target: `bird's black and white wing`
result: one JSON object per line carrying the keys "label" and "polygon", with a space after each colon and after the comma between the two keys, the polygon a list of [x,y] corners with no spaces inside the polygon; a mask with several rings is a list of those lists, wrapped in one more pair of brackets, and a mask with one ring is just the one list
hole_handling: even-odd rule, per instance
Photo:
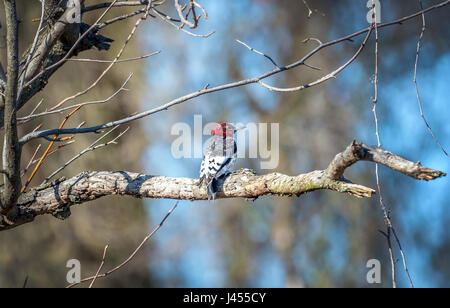
{"label": "bird's black and white wing", "polygon": [[200,178],[199,187],[204,181],[207,185],[211,183],[212,179],[218,178],[227,172],[232,165],[234,164],[236,157],[230,156],[232,157],[224,156],[207,156],[205,155],[200,168]]}
{"label": "bird's black and white wing", "polygon": [[200,187],[204,181],[208,187],[208,196],[212,195],[214,197],[216,190],[214,180],[227,173],[235,163],[237,152],[236,144],[232,138],[222,138],[217,136],[213,136],[206,145],[205,150],[205,154],[200,169],[200,176],[199,185]]}

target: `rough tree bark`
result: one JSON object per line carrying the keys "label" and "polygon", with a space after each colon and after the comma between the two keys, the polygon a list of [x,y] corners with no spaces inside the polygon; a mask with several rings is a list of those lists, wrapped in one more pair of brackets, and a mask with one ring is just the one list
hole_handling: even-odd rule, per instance
{"label": "rough tree bark", "polygon": [[21,151],[18,138],[16,113],[17,109],[16,105],[19,69],[18,54],[18,22],[15,1],[4,0],[7,29],[7,81],[4,98],[4,104],[1,105],[4,107],[4,128],[3,157],[3,174],[4,184],[1,196],[1,213],[6,214],[15,204],[20,193],[21,186],[20,171],[20,163]]}
{"label": "rough tree bark", "polygon": [[[127,195],[139,198],[163,198],[185,200],[207,200],[206,186],[198,187],[198,179],[186,178],[173,178],[120,171],[91,171],[82,173],[69,179],[60,179],[32,190],[20,196],[17,207],[0,221],[0,231],[10,229],[29,222],[33,221],[36,216],[50,214],[60,219],[66,219],[70,214],[70,206],[79,204],[110,195]],[[419,180],[430,180],[447,175],[442,172],[424,167],[419,163],[415,163],[380,148],[367,146],[354,140],[342,153],[337,154],[326,170],[317,170],[295,176],[290,176],[278,173],[272,173],[264,175],[258,175],[247,169],[242,169],[227,176],[220,183],[221,187],[216,198],[240,198],[255,199],[263,195],[297,196],[320,189],[325,189],[352,195],[359,198],[370,197],[375,193],[373,189],[353,183],[343,177],[344,170],[358,161],[364,160],[379,163]]]}

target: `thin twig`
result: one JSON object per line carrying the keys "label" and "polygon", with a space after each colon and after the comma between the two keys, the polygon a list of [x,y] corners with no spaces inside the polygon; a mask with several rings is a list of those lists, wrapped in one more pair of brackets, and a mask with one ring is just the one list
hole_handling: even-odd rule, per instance
{"label": "thin twig", "polygon": [[29,278],[28,274],[25,278],[24,282],[22,286],[22,288],[26,288],[28,283]]}
{"label": "thin twig", "polygon": [[[36,173],[39,168],[42,164],[43,160],[47,157],[51,148],[56,140],[52,140],[54,141],[51,141],[43,155],[41,157],[38,163],[35,167],[32,173],[26,182],[23,186],[21,190],[22,194],[24,192]],[[82,107],[83,107],[83,104],[72,111],[68,114],[66,116],[59,126],[60,130],[64,126],[68,119]],[[54,139],[57,139],[58,135],[56,135]]]}
{"label": "thin twig", "polygon": [[327,16],[322,12],[321,12],[317,9],[311,9],[311,8],[306,1],[307,0],[303,0],[304,5],[308,11],[307,19],[308,18],[309,20],[314,12],[316,13],[320,13],[321,16]]}
{"label": "thin twig", "polygon": [[[271,91],[282,92],[292,92],[301,90],[315,86],[324,82],[330,79],[334,78],[342,71],[347,67],[357,58],[364,48],[371,34],[372,30],[370,30],[367,34],[356,53],[345,63],[341,66],[332,72],[314,81],[307,84],[295,87],[289,88],[282,88],[271,86],[261,81],[261,80],[257,82],[264,87]],[[305,64],[304,62],[301,64]]]}
{"label": "thin twig", "polygon": [[67,286],[66,288],[71,288],[82,283],[98,278],[102,278],[107,276],[123,267],[131,261],[149,239],[162,227],[164,223],[167,219],[172,213],[178,205],[178,200],[165,216],[159,224],[155,227],[151,233],[147,235],[139,245],[132,253],[130,256],[125,259],[122,263],[102,274],[97,274],[94,276],[88,277],[83,279],[78,283],[74,283]]}
{"label": "thin twig", "polygon": [[192,10],[194,13],[195,15],[195,10],[193,10],[192,5],[189,10],[189,11],[186,16],[186,18],[184,17],[183,10],[185,6],[183,7],[179,4],[179,0],[174,0],[174,4],[181,21],[183,27],[184,24],[188,25],[191,29],[193,29],[197,27],[197,21],[194,14],[194,22],[191,22],[187,20],[190,11]]}
{"label": "thin twig", "polygon": [[273,59],[269,56],[253,48],[247,44],[237,39],[236,40],[237,42],[241,44],[247,48],[251,51],[263,56],[267,58],[275,67],[279,68],[279,67]]}
{"label": "thin twig", "polygon": [[[438,146],[447,157],[450,157],[448,153],[438,140],[426,118],[423,111],[423,106],[420,97],[419,89],[417,81],[417,74],[418,64],[421,47],[423,37],[426,29],[425,16],[426,15],[422,14],[422,25],[421,32],[417,44],[416,54],[414,68],[414,77],[413,81],[415,86],[416,95],[420,113],[420,115],[424,122],[427,128],[434,140]],[[422,0],[419,0],[419,5],[421,10],[423,10]]]}
{"label": "thin twig", "polygon": [[308,15],[307,18],[309,19],[313,13],[313,12],[310,8],[307,2],[305,1],[307,0],[303,0],[303,2],[308,11]]}
{"label": "thin twig", "polygon": [[43,25],[44,20],[45,6],[45,2],[47,1],[41,1],[41,16],[39,25],[35,35],[31,50],[30,51],[23,69],[23,74],[20,82],[19,89],[16,102],[19,102],[21,97],[25,80],[27,74],[26,73],[29,63],[30,65],[31,59],[32,59],[37,46],[39,36]]}
{"label": "thin twig", "polygon": [[[127,19],[132,17],[146,12],[146,9],[144,8],[142,9],[140,9],[128,14],[126,14],[113,18],[102,23],[97,26],[97,29],[100,30],[109,25],[119,21]],[[149,14],[150,17],[156,18],[156,16]]]}
{"label": "thin twig", "polygon": [[41,113],[35,114],[31,114],[27,116],[20,118],[18,118],[18,121],[25,122],[32,119],[53,114],[58,114],[65,111],[76,108],[83,105],[103,104],[108,102],[115,97],[121,92],[127,90],[125,87],[126,85],[133,75],[133,73],[130,73],[130,74],[119,89],[117,90],[108,97],[102,100],[90,101],[77,104],[50,111],[46,111]]}
{"label": "thin twig", "polygon": [[411,288],[414,288],[414,285],[411,277],[409,271],[406,260],[406,257],[404,252],[400,241],[398,237],[394,228],[392,228],[392,231],[395,239],[399,248],[402,258],[403,266],[408,278]]}
{"label": "thin twig", "polygon": [[[148,0],[142,0],[138,1],[123,1],[117,2],[112,5],[114,7],[124,7],[137,6],[146,5],[148,4]],[[105,8],[106,8],[111,5],[110,1],[105,3],[101,3],[88,6],[82,9],[82,13],[100,9]],[[157,3],[153,4],[157,6]]]}
{"label": "thin twig", "polygon": [[[76,141],[74,140],[69,140],[71,141],[61,144],[60,143],[57,147],[52,149],[47,155],[47,157],[49,157],[54,154],[59,150],[62,148],[72,144]],[[35,159],[32,161],[31,162],[30,166],[32,166],[39,162],[40,158],[39,159]],[[24,170],[25,173],[28,170]]]}
{"label": "thin twig", "polygon": [[122,132],[116,137],[110,141],[99,145],[95,145],[102,140],[115,130],[115,129],[119,127],[120,126],[117,126],[113,128],[96,140],[90,145],[61,166],[45,179],[43,183],[44,184],[48,182],[57,174],[63,170],[69,165],[82,156],[87,153],[91,151],[93,151],[99,148],[107,146],[111,144],[116,144],[118,139],[123,135],[129,130],[129,127]]}
{"label": "thin twig", "polygon": [[34,159],[38,152],[41,146],[41,144],[39,144],[36,148],[32,156],[24,170],[22,171],[21,176],[22,177],[23,177],[29,168],[32,164],[32,163],[34,160]]}
{"label": "thin twig", "polygon": [[189,31],[175,24],[174,22],[181,22],[178,20],[174,19],[166,14],[164,14],[154,8],[151,10],[159,17],[164,21],[171,25],[179,30],[180,30],[189,35],[196,37],[207,38],[214,34],[216,32],[214,31],[213,31],[207,34],[196,34]]}
{"label": "thin twig", "polygon": [[[372,100],[373,106],[372,112],[374,117],[375,125],[375,133],[377,141],[377,146],[381,148],[381,144],[379,130],[379,124],[376,110],[378,102],[378,57],[379,59],[378,50],[378,46],[379,42],[377,20],[375,4],[374,0],[372,0],[372,24],[375,30],[375,69],[373,82],[374,86],[374,96]],[[379,173],[379,167],[377,162],[375,168],[376,181],[379,198],[379,204],[384,216],[384,220],[387,228],[386,237],[388,244],[388,248],[391,265],[391,272],[392,284],[393,288],[396,288],[395,261],[392,246],[391,238],[391,234],[393,227],[388,211],[384,205],[380,182]]]}
{"label": "thin twig", "polygon": [[105,262],[106,254],[108,247],[108,245],[106,245],[104,249],[104,250],[101,263],[96,273],[89,286],[89,288],[92,288],[94,283],[95,283],[96,278],[98,277],[99,273],[101,270]]}
{"label": "thin twig", "polygon": [[68,59],[68,61],[79,62],[87,62],[106,63],[110,63],[114,62],[116,63],[120,63],[138,60],[144,59],[160,53],[161,53],[161,51],[157,51],[152,53],[136,57],[129,58],[115,61],[113,60],[90,59],[82,58],[78,58]]}

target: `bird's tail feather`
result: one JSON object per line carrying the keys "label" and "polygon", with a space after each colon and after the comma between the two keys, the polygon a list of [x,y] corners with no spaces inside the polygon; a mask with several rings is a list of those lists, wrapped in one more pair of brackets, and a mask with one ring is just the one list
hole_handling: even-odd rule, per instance
{"label": "bird's tail feather", "polygon": [[213,178],[209,183],[207,186],[208,200],[209,201],[213,200],[214,203],[215,201],[215,197],[218,190],[217,187],[217,183],[215,178]]}

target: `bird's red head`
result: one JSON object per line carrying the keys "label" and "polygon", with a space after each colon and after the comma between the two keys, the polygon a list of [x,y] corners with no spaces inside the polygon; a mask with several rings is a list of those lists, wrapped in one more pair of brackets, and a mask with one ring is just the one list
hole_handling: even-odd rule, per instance
{"label": "bird's red head", "polygon": [[233,138],[235,133],[236,129],[232,124],[223,122],[219,122],[216,126],[212,131],[212,135],[218,135],[224,137]]}

